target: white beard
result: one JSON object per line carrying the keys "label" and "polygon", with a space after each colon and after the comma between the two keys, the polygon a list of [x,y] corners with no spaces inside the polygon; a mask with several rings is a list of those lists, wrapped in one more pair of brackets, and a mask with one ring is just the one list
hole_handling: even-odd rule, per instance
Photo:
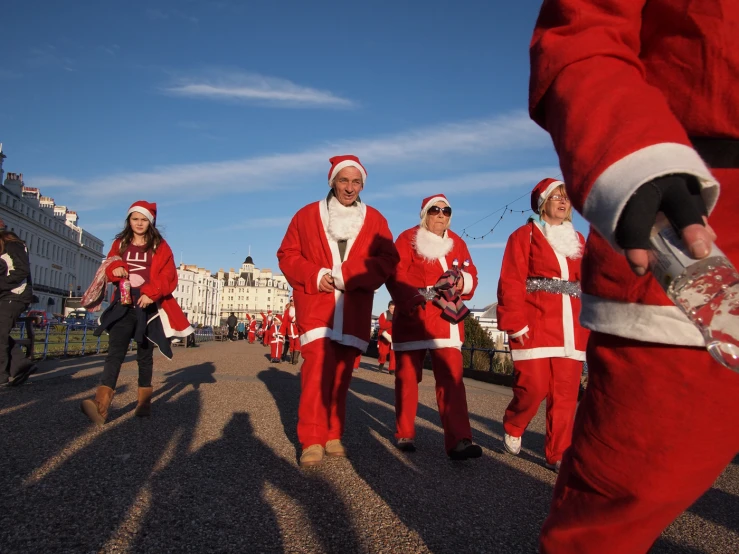
{"label": "white beard", "polygon": [[560,225],[553,225],[547,224],[543,225],[543,233],[554,250],[561,255],[574,260],[582,257],[583,251],[583,246],[576,231],[570,222],[565,221]]}
{"label": "white beard", "polygon": [[414,247],[417,253],[424,257],[426,260],[431,261],[445,257],[452,249],[454,245],[454,240],[445,232],[445,237],[440,237],[420,226],[414,240]]}
{"label": "white beard", "polygon": [[342,205],[335,196],[332,195],[328,203],[329,221],[327,231],[330,238],[335,241],[355,239],[361,229],[364,220],[361,206],[357,203],[348,207]]}

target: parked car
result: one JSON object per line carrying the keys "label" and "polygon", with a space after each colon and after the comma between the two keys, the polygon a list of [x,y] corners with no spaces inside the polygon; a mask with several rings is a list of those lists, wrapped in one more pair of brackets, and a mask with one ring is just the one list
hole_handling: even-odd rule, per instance
{"label": "parked car", "polygon": [[41,310],[30,310],[22,314],[21,313],[21,317],[30,317],[34,318],[33,326],[37,328],[45,327],[49,323],[48,314]]}
{"label": "parked car", "polygon": [[65,318],[65,324],[71,329],[95,329],[98,325],[97,317],[85,311],[73,311]]}

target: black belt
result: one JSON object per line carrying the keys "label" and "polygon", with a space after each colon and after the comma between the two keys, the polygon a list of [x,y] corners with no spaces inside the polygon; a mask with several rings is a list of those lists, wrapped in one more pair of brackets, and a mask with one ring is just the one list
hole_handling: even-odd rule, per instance
{"label": "black belt", "polygon": [[693,146],[709,167],[719,169],[739,168],[739,140],[735,139],[700,137],[690,137]]}

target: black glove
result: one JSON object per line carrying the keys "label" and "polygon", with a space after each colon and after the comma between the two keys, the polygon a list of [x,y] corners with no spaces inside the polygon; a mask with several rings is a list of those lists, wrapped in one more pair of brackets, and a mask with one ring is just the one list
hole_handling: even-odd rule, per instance
{"label": "black glove", "polygon": [[707,216],[707,209],[700,193],[700,184],[695,176],[684,174],[674,174],[655,179],[639,187],[628,201],[620,217],[615,233],[616,243],[623,249],[650,249],[649,235],[658,213],[662,211],[678,232],[690,224],[704,224],[703,216]]}

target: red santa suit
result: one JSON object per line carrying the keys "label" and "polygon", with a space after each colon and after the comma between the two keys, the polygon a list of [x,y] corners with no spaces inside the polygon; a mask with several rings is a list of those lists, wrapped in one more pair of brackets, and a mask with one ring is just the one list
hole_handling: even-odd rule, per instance
{"label": "red santa suit", "polygon": [[[581,324],[592,330],[588,347],[589,388],[576,416],[572,445],[565,457],[555,489],[551,512],[542,529],[540,552],[646,552],[664,528],[707,489],[739,450],[736,423],[739,419],[739,375],[717,364],[706,352],[702,335],[669,300],[652,276],[634,276],[614,240],[615,230],[623,208],[634,191],[657,177],[678,173],[698,178],[718,245],[736,265],[739,261],[739,237],[735,223],[739,192],[736,146],[739,139],[739,92],[733,80],[739,72],[739,49],[735,48],[739,4],[726,0],[699,0],[677,7],[672,0],[626,1],[551,0],[543,4],[531,45],[530,110],[533,118],[551,134],[573,204],[592,225],[583,264]],[[711,139],[724,138],[723,148],[734,155],[723,158]]]}
{"label": "red santa suit", "polygon": [[[445,448],[448,453],[464,439],[472,440],[465,389],[462,378],[463,370],[461,347],[464,341],[464,322],[452,323],[442,317],[442,310],[421,295],[419,289],[426,291],[435,285],[444,272],[456,265],[463,268],[464,283],[460,298],[470,300],[477,285],[477,271],[464,241],[452,231],[446,230],[443,238],[419,226],[404,231],[397,237],[396,246],[401,259],[394,276],[387,285],[396,306],[393,323],[393,345],[397,363],[395,380],[396,404],[396,438],[414,439],[415,435],[415,420],[418,402],[418,386],[422,378],[422,367],[426,351],[430,350],[436,386],[437,403],[444,431]],[[423,200],[422,221],[429,206],[439,201],[448,202],[443,195],[436,195]]]}
{"label": "red santa suit", "polygon": [[272,362],[279,362],[282,354],[282,350],[285,339],[282,329],[282,319],[279,315],[274,317],[270,329],[270,338],[269,342]]}
{"label": "red santa suit", "polygon": [[288,307],[285,311],[282,318],[284,329],[286,348],[288,347],[293,352],[300,352],[299,338],[299,334],[296,322],[295,321],[295,309],[294,304]]}
{"label": "red santa suit", "polygon": [[248,332],[248,341],[251,345],[256,341],[257,328],[257,322],[256,318],[252,318],[249,323]]}
{"label": "red santa suit", "polygon": [[[555,226],[541,221],[530,220],[509,237],[503,258],[498,287],[498,328],[508,333],[515,370],[514,397],[506,410],[503,422],[506,434],[521,437],[543,400],[547,400],[546,415],[545,456],[548,464],[557,464],[570,444],[588,333],[578,322],[580,307],[580,270],[584,238],[567,222]],[[541,183],[549,185],[548,195],[565,184],[548,178]],[[524,342],[512,340],[525,335]]]}
{"label": "red santa suit", "polygon": [[393,373],[396,368],[395,354],[392,348],[392,319],[393,315],[388,311],[380,315],[378,319],[378,363],[383,367],[389,356],[389,363],[388,370]]}
{"label": "red santa suit", "polygon": [[[398,258],[386,220],[378,211],[358,201],[346,208],[331,194],[328,199],[310,204],[298,211],[292,220],[277,254],[281,270],[294,290],[296,317],[300,324],[301,353],[304,360],[301,370],[301,393],[299,409],[298,436],[303,448],[341,438],[344,427],[346,398],[355,358],[368,345],[374,291],[384,284],[395,268]],[[326,273],[331,273],[336,291],[332,293],[321,292],[318,285]],[[338,240],[342,236],[346,240],[343,261]]]}

